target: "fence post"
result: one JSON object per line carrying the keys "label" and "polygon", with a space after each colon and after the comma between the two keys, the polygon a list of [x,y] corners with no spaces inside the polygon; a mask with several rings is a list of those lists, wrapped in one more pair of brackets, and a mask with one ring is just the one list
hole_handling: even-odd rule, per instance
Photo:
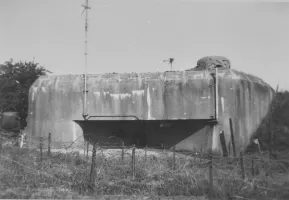
{"label": "fence post", "polygon": [[241,173],[242,177],[243,181],[245,178],[245,173],[244,162],[243,153],[241,150],[240,155],[240,163],[241,171],[242,175]]}
{"label": "fence post", "polygon": [[221,144],[223,151],[223,156],[226,157],[228,156],[228,154],[225,138],[224,131],[222,131],[219,136],[220,138]]}
{"label": "fence post", "polygon": [[0,138],[0,157],[1,159],[2,149],[2,138]]}
{"label": "fence post", "polygon": [[86,148],[86,142],[84,138],[84,144],[83,142],[84,147],[83,145],[84,151],[84,156],[85,158]]}
{"label": "fence post", "polygon": [[89,145],[89,141],[87,139],[87,143],[86,154],[86,158],[88,159]]}
{"label": "fence post", "polygon": [[229,143],[228,148],[228,156],[232,155],[231,154],[231,143]]}
{"label": "fence post", "polygon": [[124,160],[124,142],[122,140],[122,149],[121,156],[123,162]]}
{"label": "fence post", "polygon": [[145,164],[147,161],[147,144],[145,147]]}
{"label": "fence post", "polygon": [[[19,174],[19,163],[18,165],[20,154],[20,146],[18,145],[16,146],[17,150],[16,161],[17,161],[16,166],[17,174]],[[41,167],[42,165],[42,160],[41,162]]]}
{"label": "fence post", "polygon": [[213,159],[211,154],[210,153],[209,160],[210,158],[209,165],[209,197],[212,198],[213,196]]}
{"label": "fence post", "polygon": [[40,142],[39,146],[40,150],[40,161],[42,167],[43,152],[43,141],[41,136],[40,138]]}
{"label": "fence post", "polygon": [[175,155],[175,144],[173,147],[173,170],[175,170],[176,166],[175,160],[176,162]]}
{"label": "fence post", "polygon": [[234,132],[233,127],[232,120],[230,117],[229,122],[230,126],[231,138],[233,153],[233,156],[236,157],[236,150],[235,145]]}
{"label": "fence post", "polygon": [[193,155],[194,159],[194,163],[196,163],[196,159],[197,155],[196,149],[195,147],[193,151],[194,153],[193,152],[194,157]]}
{"label": "fence post", "polygon": [[199,158],[198,161],[201,162],[201,159],[203,155],[202,149],[202,145],[201,144],[201,148],[199,153],[198,154]]}
{"label": "fence post", "polygon": [[252,158],[251,164],[252,174],[253,178],[255,175],[255,169],[254,162],[254,158]]}
{"label": "fence post", "polygon": [[162,154],[163,152],[163,155],[165,151],[163,143],[161,143]]}
{"label": "fence post", "polygon": [[51,133],[49,133],[48,138],[48,156],[50,156],[51,150]]}
{"label": "fence post", "polygon": [[[271,160],[272,156],[272,135],[271,126],[269,129],[269,150],[268,148],[269,154],[268,153],[269,162]],[[272,123],[270,122],[269,122],[270,124]]]}
{"label": "fence post", "polygon": [[20,130],[20,148],[22,148],[24,144],[24,136],[23,131]]}
{"label": "fence post", "polygon": [[134,181],[135,177],[135,163],[136,165],[135,160],[135,145],[133,145],[132,150],[132,178]]}
{"label": "fence post", "polygon": [[91,167],[90,178],[90,183],[93,187],[94,185],[95,171],[95,167],[96,155],[97,143],[95,143],[93,144],[92,159]]}

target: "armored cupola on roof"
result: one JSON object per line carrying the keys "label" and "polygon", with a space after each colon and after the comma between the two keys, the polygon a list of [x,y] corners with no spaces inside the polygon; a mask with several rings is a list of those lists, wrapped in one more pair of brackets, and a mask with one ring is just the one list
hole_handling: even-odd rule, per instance
{"label": "armored cupola on roof", "polygon": [[227,58],[220,56],[207,56],[198,60],[197,65],[193,70],[198,70],[196,71],[203,70],[212,70],[217,66],[221,69],[230,69],[230,62]]}

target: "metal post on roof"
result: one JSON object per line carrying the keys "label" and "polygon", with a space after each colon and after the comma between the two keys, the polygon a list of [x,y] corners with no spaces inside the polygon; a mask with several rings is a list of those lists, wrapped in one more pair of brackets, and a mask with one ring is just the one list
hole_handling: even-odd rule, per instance
{"label": "metal post on roof", "polygon": [[163,60],[163,62],[169,62],[169,63],[171,67],[171,72],[172,70],[172,63],[173,63],[175,59],[174,58],[170,58],[167,60]]}
{"label": "metal post on roof", "polygon": [[218,120],[218,116],[219,106],[218,99],[219,101],[218,88],[218,69],[219,68],[215,67],[215,118],[217,122]]}
{"label": "metal post on roof", "polygon": [[85,8],[84,9],[82,13],[82,15],[84,11],[85,13],[85,54],[84,52],[85,57],[85,61],[84,84],[84,93],[83,110],[83,117],[86,121],[87,115],[88,117],[87,106],[87,74],[87,64],[88,46],[87,34],[88,30],[88,10],[91,9],[88,4],[88,0],[86,0],[86,4],[81,6]]}
{"label": "metal post on roof", "polygon": [[[215,108],[214,112],[215,116],[212,116],[214,123],[210,125],[213,127],[212,137],[213,139],[213,135],[218,134],[219,134],[219,129],[218,118],[219,112],[218,114],[219,109],[219,105],[218,100],[219,100],[218,89],[218,68],[221,67],[217,65],[217,66],[214,67],[215,73],[213,71],[211,74],[212,78],[213,76],[214,84],[214,103]],[[209,150],[211,154],[213,152],[212,145]]]}
{"label": "metal post on roof", "polygon": [[214,94],[215,110],[215,115],[214,117],[217,122],[218,120],[219,105],[218,84],[219,84],[218,81],[219,83],[218,78],[218,68],[220,68],[220,66],[215,66],[215,73],[211,73],[212,78],[213,76],[214,84],[214,91],[215,89]]}

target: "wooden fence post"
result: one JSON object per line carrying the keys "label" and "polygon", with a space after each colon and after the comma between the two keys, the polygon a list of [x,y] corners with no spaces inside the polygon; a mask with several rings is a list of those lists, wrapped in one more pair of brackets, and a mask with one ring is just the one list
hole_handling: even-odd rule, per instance
{"label": "wooden fence post", "polygon": [[222,148],[223,152],[223,156],[226,157],[228,156],[228,154],[225,138],[224,131],[222,131],[219,136],[220,138]]}
{"label": "wooden fence post", "polygon": [[0,138],[0,157],[1,159],[2,149],[2,138]]}
{"label": "wooden fence post", "polygon": [[134,181],[135,177],[135,163],[136,165],[135,160],[135,145],[133,145],[132,150],[132,178]]}
{"label": "wooden fence post", "polygon": [[48,156],[50,156],[51,150],[51,133],[49,133],[48,138]]}
{"label": "wooden fence post", "polygon": [[175,170],[176,166],[176,162],[175,153],[176,149],[175,151],[175,144],[173,147],[173,170]]}
{"label": "wooden fence post", "polygon": [[86,142],[84,138],[84,145],[83,143],[84,152],[84,156],[85,158],[86,148]]}
{"label": "wooden fence post", "polygon": [[147,161],[147,144],[145,147],[145,164]]}
{"label": "wooden fence post", "polygon": [[271,160],[272,156],[272,133],[271,129],[272,131],[271,125],[271,121],[269,121],[269,147],[268,152],[269,150],[268,158],[269,156],[269,162]]}
{"label": "wooden fence post", "polygon": [[40,161],[42,167],[43,153],[43,141],[41,136],[40,138],[40,142],[39,146],[40,150]]}
{"label": "wooden fence post", "polygon": [[240,155],[240,160],[241,174],[243,181],[245,178],[245,173],[244,162],[243,153],[241,150]]}
{"label": "wooden fence post", "polygon": [[[20,151],[20,145],[17,145],[16,149],[17,147],[17,152],[16,159],[17,163],[16,164],[17,174],[19,174],[19,165],[18,161],[19,163]],[[42,165],[42,158],[41,160],[41,167]]]}
{"label": "wooden fence post", "polygon": [[124,142],[122,140],[122,149],[121,156],[123,162],[124,160]]}
{"label": "wooden fence post", "polygon": [[87,144],[86,153],[86,157],[88,160],[89,147],[89,140],[87,140]]}
{"label": "wooden fence post", "polygon": [[96,155],[96,151],[98,144],[96,143],[93,144],[92,157],[91,169],[90,174],[90,183],[93,187],[94,186],[95,174]]}
{"label": "wooden fence post", "polygon": [[234,133],[232,120],[230,117],[229,122],[230,125],[231,139],[233,152],[233,156],[236,157],[236,149],[235,144]]}
{"label": "wooden fence post", "polygon": [[193,152],[194,157],[193,155],[194,159],[194,163],[196,163],[196,159],[197,155],[196,149],[195,147],[193,151],[194,153]]}
{"label": "wooden fence post", "polygon": [[20,148],[23,148],[24,142],[24,136],[23,131],[20,130]]}
{"label": "wooden fence post", "polygon": [[209,197],[212,198],[213,196],[214,191],[213,188],[213,159],[211,154],[209,157],[210,161],[209,162]]}
{"label": "wooden fence post", "polygon": [[254,162],[254,158],[252,158],[251,164],[252,174],[253,178],[255,175],[255,169]]}

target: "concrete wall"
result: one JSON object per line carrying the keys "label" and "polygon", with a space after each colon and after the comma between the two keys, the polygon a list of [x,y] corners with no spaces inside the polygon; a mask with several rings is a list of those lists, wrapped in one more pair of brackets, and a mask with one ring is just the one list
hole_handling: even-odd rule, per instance
{"label": "concrete wall", "polygon": [[[208,87],[213,81],[209,71],[184,71],[178,72],[131,74],[114,74],[88,75],[88,110],[90,115],[134,115],[141,119],[148,120],[177,119],[207,119],[214,115],[214,87]],[[215,152],[221,152],[218,132],[224,129],[228,147],[230,142],[229,118],[232,118],[238,149],[246,146],[249,142],[250,137],[267,113],[274,92],[270,86],[258,78],[235,70],[226,69],[219,72],[219,111],[220,121],[218,129],[214,131],[209,126],[193,134],[177,144],[177,148],[186,150],[199,149],[208,149],[212,147]],[[29,97],[29,113],[27,119],[28,124],[25,130],[29,137],[47,136],[48,132],[52,133],[54,141],[60,141],[67,142],[75,140],[82,135],[82,129],[71,120],[82,120],[83,90],[83,77],[79,75],[62,75],[57,76],[42,76],[31,86]]]}

